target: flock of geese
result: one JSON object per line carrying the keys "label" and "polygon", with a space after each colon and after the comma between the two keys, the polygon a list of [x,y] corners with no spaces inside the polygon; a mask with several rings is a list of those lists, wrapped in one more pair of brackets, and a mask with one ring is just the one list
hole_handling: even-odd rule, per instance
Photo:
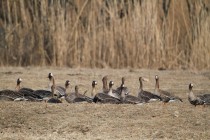
{"label": "flock of geese", "polygon": [[[17,79],[17,85],[15,90],[8,90],[8,89],[0,91],[0,100],[13,101],[28,101],[37,102],[44,101],[48,103],[62,103],[62,99],[65,99],[69,103],[87,102],[90,103],[98,103],[121,104],[141,104],[148,103],[152,101],[160,101],[164,103],[164,104],[173,101],[178,101],[183,102],[181,98],[167,91],[159,89],[159,78],[157,74],[155,77],[155,81],[156,81],[154,93],[152,93],[143,89],[143,81],[145,81],[144,77],[139,77],[139,81],[140,85],[139,87],[138,96],[134,96],[129,94],[129,89],[125,85],[125,79],[126,78],[122,77],[122,83],[117,89],[113,89],[114,82],[112,81],[108,82],[108,77],[104,76],[102,80],[103,84],[102,92],[96,92],[97,81],[92,81],[92,85],[91,98],[85,95],[86,92],[82,93],[79,92],[79,86],[75,85],[75,91],[67,94],[67,90],[71,84],[69,80],[66,81],[64,87],[55,85],[55,79],[52,73],[49,73],[48,76],[50,82],[50,86],[51,90],[34,90],[30,88],[21,88],[22,79],[20,78]],[[200,105],[210,105],[210,94],[194,95],[193,90],[193,84],[190,82],[189,87],[188,99],[191,104],[195,106]]]}

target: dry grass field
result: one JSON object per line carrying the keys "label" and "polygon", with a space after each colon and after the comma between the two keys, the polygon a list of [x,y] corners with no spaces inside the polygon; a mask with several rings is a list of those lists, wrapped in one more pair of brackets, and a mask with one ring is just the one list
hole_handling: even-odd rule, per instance
{"label": "dry grass field", "polygon": [[14,89],[17,77],[23,78],[23,86],[35,89],[42,89],[46,88],[49,82],[46,75],[51,71],[55,76],[57,85],[63,85],[68,78],[71,82],[71,87],[68,92],[73,91],[75,85],[80,85],[80,92],[88,90],[87,95],[90,95],[92,79],[98,81],[97,91],[100,91],[102,86],[101,80],[104,75],[109,75],[110,80],[112,79],[115,83],[114,88],[119,87],[121,77],[124,76],[127,78],[126,85],[130,90],[132,95],[136,95],[139,86],[138,77],[143,76],[150,81],[144,83],[144,90],[153,91],[155,82],[154,76],[159,75],[161,88],[172,92],[177,95],[183,98],[184,103],[176,102],[170,103],[165,106],[160,102],[155,102],[142,105],[122,105],[100,104],[91,104],[87,103],[75,104],[61,103],[63,104],[47,104],[43,103],[29,102],[0,102],[0,139],[48,139],[92,139],[96,140],[105,139],[188,139],[210,139],[210,107],[195,107],[189,104],[187,99],[188,85],[190,82],[194,83],[194,92],[198,93],[205,90],[208,91],[210,86],[209,76],[210,72],[206,71],[199,72],[195,71],[164,71],[140,69],[75,69],[52,67],[28,67],[24,68],[18,67],[2,67],[0,70],[0,89]]}

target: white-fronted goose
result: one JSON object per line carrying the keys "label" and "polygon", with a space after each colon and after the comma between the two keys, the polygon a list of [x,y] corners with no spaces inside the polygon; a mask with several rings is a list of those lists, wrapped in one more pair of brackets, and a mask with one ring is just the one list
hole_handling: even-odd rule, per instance
{"label": "white-fronted goose", "polygon": [[88,97],[83,94],[79,93],[79,88],[76,84],[75,88],[75,92],[73,92],[66,96],[65,99],[68,103],[84,102],[88,102],[91,103],[92,101],[92,99]]}
{"label": "white-fronted goose", "polygon": [[129,93],[124,90],[123,89],[124,85],[121,85],[121,94],[120,92],[121,96],[121,102],[125,104],[142,104],[147,102],[147,100],[142,99],[135,96],[129,95]]}
{"label": "white-fronted goose", "polygon": [[52,97],[47,100],[47,103],[62,103],[61,100],[58,99],[58,96],[54,96],[56,95],[55,90],[56,92],[56,88],[55,85],[52,85],[51,87]]}
{"label": "white-fronted goose", "polygon": [[23,101],[24,99],[24,101],[28,100],[24,98],[24,94],[17,91],[11,90],[5,89],[7,90],[4,90],[0,91],[0,100],[9,101]]}
{"label": "white-fronted goose", "polygon": [[24,94],[18,91],[17,87],[16,86],[16,90],[9,90],[7,89],[0,91],[0,100],[13,101],[17,101],[28,100],[24,98]]}
{"label": "white-fronted goose", "polygon": [[34,90],[30,88],[24,88],[26,87],[21,88],[22,79],[20,78],[17,79],[17,84],[16,89],[19,91],[23,90],[26,91],[33,92]]}
{"label": "white-fronted goose", "polygon": [[58,98],[66,96],[66,89],[64,87],[58,86],[55,85],[55,79],[52,73],[49,73],[48,76],[49,80],[52,81],[52,85],[53,85],[55,89],[54,94],[55,92],[55,96],[58,96]]}
{"label": "white-fronted goose", "polygon": [[125,93],[129,93],[129,91],[127,87],[125,85],[125,77],[122,77],[121,81],[122,80],[121,86],[120,84],[120,88],[119,86],[116,90],[113,90],[113,91],[118,93],[120,96],[122,89]]}
{"label": "white-fronted goose", "polygon": [[[109,88],[108,95],[113,97],[119,100],[121,99],[120,94],[121,93],[119,93],[115,91],[114,92],[112,88],[114,84],[113,80],[112,82],[111,80],[109,83]],[[122,88],[123,88],[123,87],[122,86]]]}
{"label": "white-fronted goose", "polygon": [[139,81],[140,85],[138,94],[138,98],[144,99],[146,101],[152,101],[161,100],[163,99],[159,96],[147,91],[143,90],[143,81],[145,81],[143,77],[139,77]]}
{"label": "white-fronted goose", "polygon": [[108,93],[107,89],[105,93],[103,92],[104,93],[100,92],[102,93],[96,93],[95,87],[97,84],[96,80],[95,82],[94,80],[92,83],[92,95],[94,95],[93,102],[98,103],[104,103],[115,104],[119,104],[120,102],[121,101],[107,94]]}
{"label": "white-fronted goose", "polygon": [[96,81],[92,81],[92,85],[91,98],[95,98],[94,97],[96,94],[96,88],[95,90],[97,83]]}
{"label": "white-fronted goose", "polygon": [[195,106],[200,105],[210,105],[210,101],[209,94],[199,95],[195,96],[193,92],[193,88],[192,90],[193,86],[193,84],[191,83],[190,82],[189,87],[188,100],[191,104]]}
{"label": "white-fronted goose", "polygon": [[162,99],[163,103],[167,103],[171,101],[179,100],[179,101],[183,102],[182,99],[177,96],[172,95],[172,94],[167,91],[161,90],[159,87],[159,78],[156,74],[155,78],[156,82],[155,87],[155,91],[154,91],[156,95],[160,96]]}
{"label": "white-fronted goose", "polygon": [[28,102],[29,101],[41,101],[42,100],[41,96],[34,94],[33,95],[34,90],[30,88],[21,88],[22,79],[20,77],[19,79],[18,77],[17,82],[16,90],[24,95],[24,98],[26,98]]}

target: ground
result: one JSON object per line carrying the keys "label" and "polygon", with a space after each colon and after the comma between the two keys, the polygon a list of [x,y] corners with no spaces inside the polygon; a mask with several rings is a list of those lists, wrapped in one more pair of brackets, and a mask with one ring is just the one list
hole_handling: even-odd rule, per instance
{"label": "ground", "polygon": [[66,79],[71,81],[71,87],[68,92],[74,91],[74,85],[79,85],[81,93],[88,89],[87,95],[89,96],[91,91],[91,84],[92,80],[98,81],[97,91],[101,91],[102,87],[101,79],[104,75],[108,75],[110,80],[115,82],[114,88],[118,87],[122,76],[126,76],[126,85],[129,89],[132,95],[136,95],[139,87],[138,77],[142,76],[150,80],[144,83],[144,89],[150,91],[154,91],[155,80],[154,79],[155,75],[159,75],[160,79],[160,88],[172,92],[183,99],[183,103],[179,102],[174,102],[164,105],[160,102],[155,102],[142,105],[120,105],[83,103],[79,104],[69,104],[65,102],[61,104],[47,104],[43,102],[0,102],[0,139],[55,139],[59,140],[66,139],[92,139],[96,140],[113,139],[196,139],[210,139],[210,107],[195,107],[190,104],[187,99],[188,87],[189,83],[194,83],[194,91],[197,95],[201,92],[208,92],[210,85],[209,76],[210,78],[210,72],[206,71],[201,72],[189,70],[170,70],[160,71],[156,70],[136,69],[78,69],[47,67],[28,67],[24,68],[16,67],[2,67],[0,70],[0,90],[5,89],[15,89],[17,77],[23,78],[23,87],[29,87],[35,89],[46,89],[49,82],[47,78],[48,73],[51,72],[54,74],[57,85],[64,85]]}

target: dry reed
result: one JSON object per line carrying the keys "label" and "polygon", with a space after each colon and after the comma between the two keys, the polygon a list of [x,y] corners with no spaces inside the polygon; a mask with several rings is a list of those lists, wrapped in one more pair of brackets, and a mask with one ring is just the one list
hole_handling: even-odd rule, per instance
{"label": "dry reed", "polygon": [[209,14],[210,2],[203,0],[199,1],[195,0],[149,0],[145,1],[141,0],[45,0],[41,1],[37,0],[0,0],[0,65],[23,66],[33,65],[38,66],[52,65],[57,66],[82,67],[97,67],[102,68],[106,67],[117,68],[160,68],[160,67],[172,69],[186,68],[205,69],[210,68],[210,63],[208,63],[210,59],[210,42],[209,44],[210,19]]}

